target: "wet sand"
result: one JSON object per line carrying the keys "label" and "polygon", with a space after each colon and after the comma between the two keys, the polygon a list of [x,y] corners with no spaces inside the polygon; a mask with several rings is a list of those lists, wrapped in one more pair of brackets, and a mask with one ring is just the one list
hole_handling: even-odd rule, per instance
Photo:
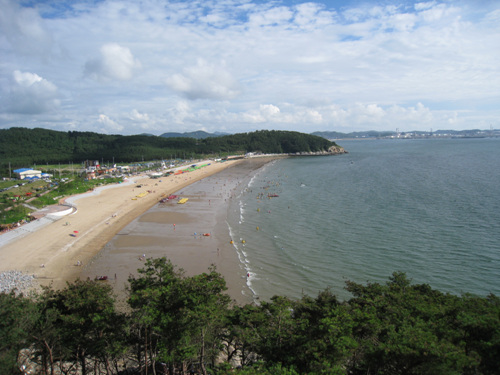
{"label": "wet sand", "polygon": [[[239,260],[236,251],[230,242],[227,220],[228,203],[236,195],[238,191],[247,185],[255,170],[271,160],[267,158],[256,158],[242,161],[216,174],[194,183],[174,193],[178,198],[166,203],[159,203],[124,227],[82,270],[81,278],[92,278],[105,275],[120,299],[126,296],[125,290],[129,276],[138,274],[137,269],[144,267],[144,257],[149,258],[165,257],[178,267],[184,269],[186,277],[205,272],[214,264],[226,281],[228,293],[237,304],[252,303],[252,294],[246,283],[246,272]],[[185,204],[177,204],[179,198],[189,198]]]}

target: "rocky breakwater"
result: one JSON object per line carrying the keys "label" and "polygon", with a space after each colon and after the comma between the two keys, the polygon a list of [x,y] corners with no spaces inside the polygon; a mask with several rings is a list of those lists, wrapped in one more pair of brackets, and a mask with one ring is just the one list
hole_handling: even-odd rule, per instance
{"label": "rocky breakwater", "polygon": [[291,156],[316,156],[333,155],[346,154],[348,153],[344,148],[337,145],[333,146],[332,146],[327,150],[320,151],[314,152],[300,152],[289,154]]}
{"label": "rocky breakwater", "polygon": [[5,271],[0,273],[0,293],[9,293],[14,290],[18,294],[25,292],[29,290],[35,286],[34,275],[28,275],[23,273],[19,271]]}

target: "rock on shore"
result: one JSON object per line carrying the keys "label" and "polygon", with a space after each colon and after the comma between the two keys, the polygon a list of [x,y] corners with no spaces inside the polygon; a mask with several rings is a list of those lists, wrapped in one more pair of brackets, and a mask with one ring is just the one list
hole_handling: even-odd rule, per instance
{"label": "rock on shore", "polygon": [[349,153],[342,147],[338,146],[331,146],[327,151],[307,152],[299,152],[291,154],[288,155],[292,156],[313,156],[334,155],[345,154]]}
{"label": "rock on shore", "polygon": [[35,277],[32,275],[23,274],[22,272],[18,271],[5,271],[0,273],[0,293],[9,293],[13,290],[15,290],[17,294],[27,291],[34,286],[34,281]]}

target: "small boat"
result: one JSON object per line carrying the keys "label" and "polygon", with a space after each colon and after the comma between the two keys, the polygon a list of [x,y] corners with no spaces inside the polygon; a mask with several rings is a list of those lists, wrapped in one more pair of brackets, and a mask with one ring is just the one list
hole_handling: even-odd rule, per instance
{"label": "small boat", "polygon": [[184,198],[180,199],[177,203],[179,204],[183,204],[187,202],[188,200],[188,198]]}
{"label": "small boat", "polygon": [[102,281],[104,281],[108,279],[108,276],[96,276],[95,280]]}
{"label": "small boat", "polygon": [[279,196],[278,194],[268,194],[268,198],[276,197],[280,197]]}

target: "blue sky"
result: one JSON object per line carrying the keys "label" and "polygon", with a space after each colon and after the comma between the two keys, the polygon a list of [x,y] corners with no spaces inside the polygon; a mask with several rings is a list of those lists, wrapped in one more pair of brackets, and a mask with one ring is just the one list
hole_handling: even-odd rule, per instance
{"label": "blue sky", "polygon": [[32,0],[19,1],[0,0],[0,128],[21,127],[39,127],[64,131],[74,130],[113,134],[162,133],[172,131],[244,132],[262,129],[293,130],[304,132],[327,131],[396,130],[478,129],[500,128],[500,1],[494,1],[310,1],[272,1],[226,0],[219,1],[111,0],[90,1]]}

